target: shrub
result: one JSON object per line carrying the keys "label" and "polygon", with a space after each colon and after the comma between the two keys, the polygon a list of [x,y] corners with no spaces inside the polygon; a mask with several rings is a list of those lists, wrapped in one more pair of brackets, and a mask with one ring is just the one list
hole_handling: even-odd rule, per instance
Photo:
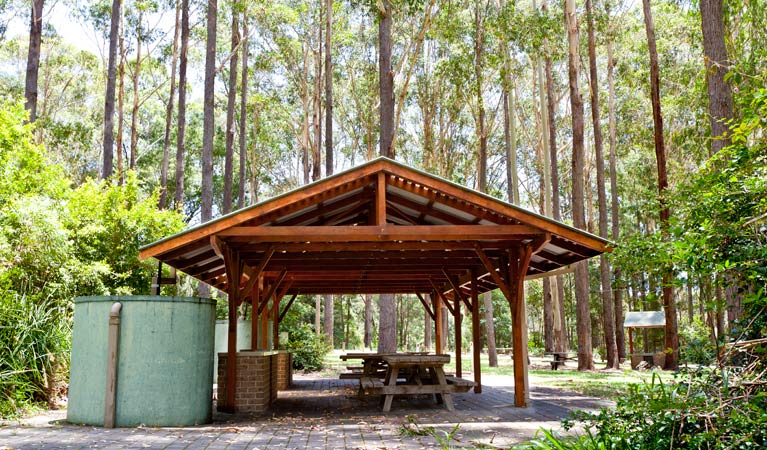
{"label": "shrub", "polygon": [[312,371],[323,369],[323,361],[330,349],[321,336],[317,336],[308,324],[304,324],[289,331],[289,339],[286,347],[292,352],[294,368]]}

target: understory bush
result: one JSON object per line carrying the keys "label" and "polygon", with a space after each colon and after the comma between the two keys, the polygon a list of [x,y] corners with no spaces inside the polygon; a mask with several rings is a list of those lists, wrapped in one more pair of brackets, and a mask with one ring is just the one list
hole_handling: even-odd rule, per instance
{"label": "understory bush", "polygon": [[69,319],[71,312],[67,307],[50,300],[36,301],[26,296],[18,296],[7,293],[0,297],[0,361],[0,417],[12,417],[20,414],[27,405],[36,402],[49,402],[57,396],[65,385],[61,382],[62,374],[68,372],[71,323]]}
{"label": "understory bush", "polygon": [[323,337],[316,334],[310,325],[303,324],[290,330],[287,348],[291,351],[293,358],[293,365],[295,369],[313,371],[322,369],[324,358],[330,350],[329,346],[325,343]]}
{"label": "understory bush", "polygon": [[717,450],[766,448],[767,442],[767,383],[764,378],[766,367],[758,358],[745,367],[736,368],[702,369],[680,373],[676,381],[665,384],[656,373],[648,383],[631,385],[627,394],[619,397],[614,408],[604,408],[598,412],[577,412],[563,424],[568,430],[577,424],[583,425],[586,432],[575,437],[560,437],[550,432],[523,448],[557,449],[561,448],[582,449],[646,450],[677,449],[706,449]]}

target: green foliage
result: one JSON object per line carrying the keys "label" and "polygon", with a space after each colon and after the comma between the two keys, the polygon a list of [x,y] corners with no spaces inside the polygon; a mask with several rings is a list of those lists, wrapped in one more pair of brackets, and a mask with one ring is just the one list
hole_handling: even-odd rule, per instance
{"label": "green foliage", "polygon": [[291,351],[293,356],[293,368],[311,371],[323,369],[323,359],[330,349],[325,343],[322,337],[315,334],[310,325],[305,324],[289,329],[289,339],[287,343],[287,349]]}
{"label": "green foliage", "polygon": [[62,169],[47,158],[41,146],[34,145],[33,126],[24,123],[26,114],[21,104],[4,102],[0,108],[0,269],[0,401],[0,417],[17,414],[32,402],[53,401],[58,392],[56,385],[64,381],[67,374],[72,302],[73,296],[124,293],[147,293],[154,270],[151,262],[138,262],[138,246],[178,231],[184,226],[181,217],[173,211],[156,211],[157,197],[144,195],[134,174],[128,174],[122,186],[105,182],[88,181],[73,190]]}
{"label": "green foliage", "polygon": [[710,337],[710,331],[700,318],[696,318],[692,324],[688,324],[680,328],[680,356],[682,360],[695,364],[710,364],[714,359],[716,355],[716,349],[712,343]]}
{"label": "green foliage", "polygon": [[664,383],[656,373],[649,383],[630,385],[628,393],[618,397],[616,408],[605,408],[598,412],[576,412],[572,420],[564,422],[567,429],[579,422],[586,426],[587,434],[572,438],[562,438],[547,432],[540,440],[524,448],[597,449],[635,450],[668,449],[741,449],[762,448],[767,442],[767,392],[763,383],[752,383],[758,381],[760,370],[741,370],[724,369],[699,371],[682,374],[676,382]]}
{"label": "green foliage", "polygon": [[68,306],[53,299],[38,301],[26,296],[21,296],[9,291],[0,291],[0,363],[0,417],[10,417],[18,415],[31,402],[49,401],[58,393],[58,381],[68,369],[70,322],[71,311]]}

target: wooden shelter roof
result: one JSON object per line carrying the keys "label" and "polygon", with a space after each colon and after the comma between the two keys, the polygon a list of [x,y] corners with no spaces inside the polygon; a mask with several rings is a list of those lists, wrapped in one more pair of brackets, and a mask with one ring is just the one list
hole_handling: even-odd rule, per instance
{"label": "wooden shelter roof", "polygon": [[665,315],[664,311],[631,311],[626,313],[624,323],[625,328],[665,328]]}
{"label": "wooden shelter roof", "polygon": [[533,277],[557,270],[566,270],[569,265],[609,250],[609,241],[435,176],[382,157],[351,169],[237,211],[141,248],[141,259],[152,257],[218,289],[226,290],[228,282],[222,247],[235,252],[244,265],[240,286],[246,291],[252,288],[256,276],[262,275],[268,285],[280,286],[281,294],[428,293],[437,290],[451,296],[456,288],[467,294],[471,271],[477,275],[480,292],[504,287],[502,265],[508,248],[533,243],[534,250],[526,276]]}

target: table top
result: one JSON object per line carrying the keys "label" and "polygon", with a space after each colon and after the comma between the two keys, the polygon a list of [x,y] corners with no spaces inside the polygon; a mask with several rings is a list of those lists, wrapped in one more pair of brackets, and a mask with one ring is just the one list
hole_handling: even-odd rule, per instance
{"label": "table top", "polygon": [[436,354],[401,354],[391,354],[385,355],[381,358],[389,364],[445,364],[450,362],[450,356],[445,354],[438,355]]}

